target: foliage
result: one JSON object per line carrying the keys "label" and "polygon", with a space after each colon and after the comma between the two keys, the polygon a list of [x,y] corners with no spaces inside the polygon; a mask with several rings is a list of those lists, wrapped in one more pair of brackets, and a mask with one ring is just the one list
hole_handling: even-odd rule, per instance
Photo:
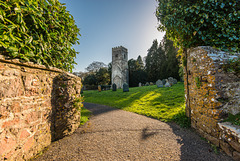
{"label": "foliage", "polygon": [[186,48],[200,46],[211,46],[219,48],[226,51],[240,51],[239,45],[240,43],[240,32],[239,28],[240,14],[240,0],[198,0],[194,1],[182,0],[158,0],[158,7],[156,12],[156,16],[160,22],[159,29],[161,31],[166,31],[167,36],[178,46],[182,48]]}
{"label": "foliage", "polygon": [[200,78],[199,77],[195,77],[195,82],[198,89],[200,88],[202,84],[201,85]]}
{"label": "foliage", "polygon": [[96,72],[102,68],[104,68],[108,66],[102,62],[95,61],[93,62],[85,69],[89,72]]}
{"label": "foliage", "polygon": [[225,64],[223,64],[223,70],[226,72],[233,72],[237,74],[235,75],[239,75],[240,73],[240,57],[236,59],[232,59],[230,60]]}
{"label": "foliage", "polygon": [[240,113],[235,115],[229,114],[228,113],[228,118],[224,121],[229,122],[230,122],[234,124],[235,125],[236,125],[240,126]]}
{"label": "foliage", "polygon": [[[106,85],[110,83],[111,82],[110,78],[111,78],[110,72],[109,71],[110,69],[106,67],[106,65],[102,62],[96,62],[96,61],[92,63],[86,68],[88,71],[88,72],[84,74],[83,80],[83,84],[86,85],[91,85],[89,86],[96,85]],[[111,65],[110,66],[111,68]],[[83,77],[83,74],[82,75]]]}
{"label": "foliage", "polygon": [[[149,50],[148,48],[148,53],[146,59],[146,64],[145,68],[148,75],[148,81],[157,81],[158,79],[162,79],[161,77],[166,77],[162,75],[159,78],[158,75],[162,74],[161,70],[164,68],[161,68],[161,67],[165,61],[164,53],[161,46],[158,46],[158,41],[156,40],[154,40],[152,45]],[[161,56],[163,57],[161,60]]]}
{"label": "foliage", "polygon": [[138,60],[131,59],[128,61],[129,73],[129,86],[132,87],[137,87],[139,83],[139,82],[144,83],[148,80],[145,79],[147,78],[147,74],[144,70],[144,66],[141,56],[139,55],[137,59]]}
{"label": "foliage", "polygon": [[81,110],[81,120],[80,125],[84,125],[89,119],[91,115],[91,111],[90,111],[84,107],[82,107]]}
{"label": "foliage", "polygon": [[8,56],[11,58],[18,58],[22,60],[30,61],[48,66],[52,66],[70,71],[72,71],[73,65],[76,64],[74,60],[77,53],[71,45],[79,44],[77,36],[80,35],[79,31],[71,14],[66,9],[66,7],[57,0],[0,0],[0,48],[1,54]]}
{"label": "foliage", "polygon": [[83,97],[79,97],[75,98],[75,99],[73,103],[73,107],[77,109],[79,112],[81,109],[81,107],[83,107],[82,101],[83,103]]}
{"label": "foliage", "polygon": [[97,79],[95,73],[91,73],[89,74],[84,78],[83,83],[85,85],[97,85]]}
{"label": "foliage", "polygon": [[129,92],[124,92],[120,89],[114,92],[109,90],[110,91],[104,91],[100,92],[96,91],[84,91],[85,102],[88,102],[102,104],[133,112],[144,115],[164,121],[175,121],[181,125],[187,127],[189,126],[189,121],[186,120],[188,119],[185,115],[184,104],[185,106],[184,95],[184,87],[183,83],[179,83],[169,88],[158,88],[155,86],[149,86],[129,88]]}
{"label": "foliage", "polygon": [[157,40],[154,40],[152,45],[148,52],[146,59],[146,64],[145,68],[148,75],[148,81],[156,81],[159,79],[165,79],[169,77],[173,77],[177,79],[179,79],[179,59],[177,56],[177,49],[173,46],[173,42],[168,39],[167,38],[165,35],[164,37],[160,44],[158,44]]}
{"label": "foliage", "polygon": [[109,85],[110,83],[111,85],[112,77],[112,63],[109,63],[108,66],[108,71],[110,79]]}
{"label": "foliage", "polygon": [[166,77],[166,78],[171,76],[172,77],[177,78],[175,79],[179,79],[180,78],[179,73],[179,59],[177,51],[178,51],[174,46],[172,41],[168,39],[167,39],[166,35],[165,35],[161,43],[163,47],[165,53],[166,59],[165,65],[166,67],[165,66],[166,71],[165,71],[167,76]]}
{"label": "foliage", "polygon": [[100,85],[105,85],[110,83],[110,76],[107,68],[100,68],[96,73],[97,84],[98,83]]}

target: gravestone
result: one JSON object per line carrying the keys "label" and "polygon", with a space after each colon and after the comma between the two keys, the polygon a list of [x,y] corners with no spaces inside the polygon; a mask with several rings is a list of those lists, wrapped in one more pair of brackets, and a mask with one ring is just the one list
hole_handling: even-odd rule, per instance
{"label": "gravestone", "polygon": [[139,87],[143,86],[142,85],[141,81],[139,84]]}
{"label": "gravestone", "polygon": [[149,86],[149,82],[146,82],[145,86]]}
{"label": "gravestone", "polygon": [[164,78],[162,81],[163,85],[167,84],[166,83],[166,80]]}
{"label": "gravestone", "polygon": [[154,85],[153,82],[150,82],[150,85]]}
{"label": "gravestone", "polygon": [[171,84],[168,82],[166,82],[165,87],[171,87]]}
{"label": "gravestone", "polygon": [[98,85],[98,91],[101,92],[102,88],[101,90],[101,85]]}
{"label": "gravestone", "polygon": [[129,85],[126,83],[124,83],[123,86],[123,92],[129,92]]}
{"label": "gravestone", "polygon": [[169,77],[168,79],[168,83],[172,86],[174,84],[173,81],[174,80],[173,77]]}
{"label": "gravestone", "polygon": [[158,80],[156,83],[156,84],[158,88],[163,87],[163,84],[161,80]]}
{"label": "gravestone", "polygon": [[112,86],[112,91],[116,91],[117,89],[117,85],[114,83]]}
{"label": "gravestone", "polygon": [[173,84],[177,84],[177,79],[173,79]]}

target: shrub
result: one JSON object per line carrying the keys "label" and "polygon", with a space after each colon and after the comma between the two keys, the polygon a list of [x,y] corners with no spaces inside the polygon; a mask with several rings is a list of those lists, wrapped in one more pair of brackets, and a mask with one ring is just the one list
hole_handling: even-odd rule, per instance
{"label": "shrub", "polygon": [[159,26],[159,30],[166,31],[167,36],[173,40],[178,47],[185,48],[200,46],[210,46],[218,48],[225,51],[230,51],[239,52],[240,50],[239,46],[240,42],[240,37],[239,39],[240,32],[239,28],[240,14],[240,1],[232,0],[197,0],[193,1],[185,0],[158,0],[158,7],[156,13],[156,15],[161,24]]}
{"label": "shrub", "polygon": [[74,60],[77,53],[72,47],[75,43],[79,44],[77,36],[80,35],[79,31],[71,14],[66,9],[66,7],[57,0],[0,0],[0,50],[2,55],[5,55],[11,58],[16,58],[27,61],[30,61],[48,66],[52,66],[69,71],[72,71],[73,65],[76,64]]}

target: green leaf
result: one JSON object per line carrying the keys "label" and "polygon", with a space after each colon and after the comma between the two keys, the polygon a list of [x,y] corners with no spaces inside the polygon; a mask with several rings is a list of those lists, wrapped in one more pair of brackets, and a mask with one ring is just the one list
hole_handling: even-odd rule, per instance
{"label": "green leaf", "polygon": [[13,52],[18,52],[18,48],[14,47],[10,47],[6,49],[8,50],[6,51]]}

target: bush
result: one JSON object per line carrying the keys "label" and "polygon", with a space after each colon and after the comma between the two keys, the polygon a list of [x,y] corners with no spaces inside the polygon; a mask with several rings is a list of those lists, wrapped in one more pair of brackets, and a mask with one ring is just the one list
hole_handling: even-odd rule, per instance
{"label": "bush", "polygon": [[158,30],[163,30],[167,32],[168,37],[172,39],[179,47],[186,48],[200,46],[210,46],[218,48],[225,51],[230,51],[239,52],[240,36],[239,24],[240,18],[240,1],[232,0],[197,0],[193,1],[183,0],[158,0],[159,4],[156,13],[157,18],[161,23]]}
{"label": "bush", "polygon": [[8,56],[11,58],[16,58],[27,61],[30,61],[48,66],[52,66],[69,71],[72,71],[73,65],[76,64],[74,60],[77,53],[72,47],[75,43],[79,44],[77,36],[80,35],[78,29],[72,16],[66,9],[66,7],[57,0],[0,0],[0,50],[2,55]]}

